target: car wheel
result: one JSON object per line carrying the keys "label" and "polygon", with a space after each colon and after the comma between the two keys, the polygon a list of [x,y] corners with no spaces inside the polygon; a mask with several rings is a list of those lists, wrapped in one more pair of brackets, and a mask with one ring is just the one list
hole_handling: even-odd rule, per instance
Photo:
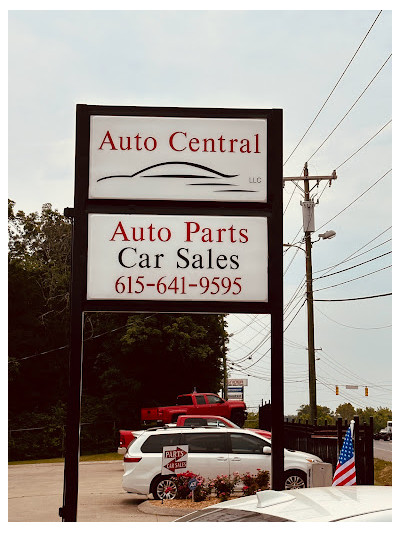
{"label": "car wheel", "polygon": [[285,490],[289,490],[305,488],[307,487],[307,481],[306,474],[301,471],[289,471],[285,473],[285,482],[284,486]]}
{"label": "car wheel", "polygon": [[160,476],[153,481],[152,486],[151,492],[155,500],[168,499],[175,499],[177,492],[177,488],[176,484],[174,480],[167,476],[163,477]]}

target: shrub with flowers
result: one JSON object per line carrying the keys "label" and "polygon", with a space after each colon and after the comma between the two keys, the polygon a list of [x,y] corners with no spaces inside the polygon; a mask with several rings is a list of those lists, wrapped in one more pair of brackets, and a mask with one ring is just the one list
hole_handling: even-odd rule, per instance
{"label": "shrub with flowers", "polygon": [[252,474],[248,472],[240,477],[243,484],[242,490],[244,495],[247,496],[252,495],[261,490],[266,490],[270,488],[269,483],[269,472],[265,470],[257,469],[257,474]]}
{"label": "shrub with flowers", "polygon": [[198,502],[206,499],[211,490],[205,482],[205,479],[201,476],[194,473],[190,471],[186,471],[186,472],[175,475],[175,481],[177,489],[176,499],[187,499],[192,497],[192,492],[189,488],[188,484],[190,480],[195,477],[198,483],[194,491],[194,501]]}
{"label": "shrub with flowers", "polygon": [[226,501],[233,492],[235,485],[241,480],[237,472],[233,472],[233,476],[229,476],[225,475],[219,476],[209,482],[209,487],[215,491],[217,497],[219,497],[222,501]]}

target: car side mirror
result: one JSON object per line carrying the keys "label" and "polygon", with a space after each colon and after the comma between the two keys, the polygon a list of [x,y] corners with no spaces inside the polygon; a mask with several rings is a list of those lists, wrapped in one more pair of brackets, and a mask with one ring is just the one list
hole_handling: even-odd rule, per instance
{"label": "car side mirror", "polygon": [[270,446],[264,446],[263,449],[263,454],[270,455],[271,455],[271,450]]}

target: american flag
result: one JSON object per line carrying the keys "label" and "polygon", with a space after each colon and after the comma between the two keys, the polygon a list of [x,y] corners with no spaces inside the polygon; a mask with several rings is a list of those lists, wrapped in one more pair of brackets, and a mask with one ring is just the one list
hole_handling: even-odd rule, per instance
{"label": "american flag", "polygon": [[346,434],[340,454],[333,479],[332,486],[356,485],[355,459],[351,433],[351,428],[349,427]]}

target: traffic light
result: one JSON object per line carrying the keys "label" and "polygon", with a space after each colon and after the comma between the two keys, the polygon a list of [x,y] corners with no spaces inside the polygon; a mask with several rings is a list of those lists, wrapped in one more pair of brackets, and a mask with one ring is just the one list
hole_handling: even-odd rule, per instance
{"label": "traffic light", "polygon": [[368,396],[368,387],[365,387],[365,396]]}
{"label": "traffic light", "polygon": [[339,395],[339,386],[336,386],[336,395]]}

